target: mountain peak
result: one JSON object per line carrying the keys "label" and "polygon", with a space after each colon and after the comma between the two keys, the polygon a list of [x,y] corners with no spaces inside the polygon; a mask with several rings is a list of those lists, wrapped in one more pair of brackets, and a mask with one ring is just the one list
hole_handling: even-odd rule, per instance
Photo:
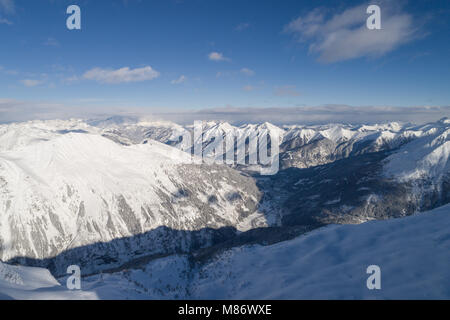
{"label": "mountain peak", "polygon": [[450,124],[450,118],[448,117],[444,117],[442,118],[437,122],[445,124]]}

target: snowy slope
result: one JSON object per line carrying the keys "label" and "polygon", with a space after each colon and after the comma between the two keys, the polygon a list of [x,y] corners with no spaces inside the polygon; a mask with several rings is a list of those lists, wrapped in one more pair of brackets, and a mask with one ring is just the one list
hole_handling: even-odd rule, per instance
{"label": "snowy slope", "polygon": [[[226,253],[202,269],[202,273],[197,276],[192,293],[197,297],[250,299],[254,298],[283,299],[450,299],[450,205],[429,212],[405,218],[385,221],[375,221],[357,225],[329,226],[293,240],[268,247],[259,246],[236,248]],[[366,288],[366,268],[370,265],[379,265],[382,274],[381,291],[371,291]]]}
{"label": "snowy slope", "polygon": [[52,276],[48,270],[40,268],[17,266],[8,265],[0,262],[0,300],[8,300],[12,299],[21,300],[65,300],[74,299],[78,300],[83,299],[97,299],[98,297],[94,292],[76,291],[72,291],[68,290],[63,286]]}
{"label": "snowy slope", "polygon": [[38,120],[21,123],[14,123],[6,125],[0,125],[0,152],[17,149],[37,143],[55,138],[57,136],[61,136],[69,132],[84,132],[97,133],[101,131],[98,128],[90,126],[83,121],[78,119],[71,120],[54,120],[42,121]]}
{"label": "snowy slope", "polygon": [[450,151],[450,120],[443,119],[432,126],[429,125],[424,128],[425,133],[423,138],[415,140],[402,147],[399,151],[387,159],[388,162],[385,167],[386,174],[393,176],[401,180],[408,181],[408,180],[429,178],[433,180],[440,180],[445,175],[450,173],[450,163],[449,159]]}
{"label": "snowy slope", "polygon": [[[450,299],[450,204],[432,211],[404,218],[385,221],[373,221],[358,225],[332,225],[288,241],[269,246],[243,246],[225,252],[206,263],[193,267],[185,255],[171,256],[150,262],[145,268],[83,278],[81,291],[69,293],[60,287],[54,286],[55,282],[45,270],[28,268],[12,269],[18,273],[22,280],[20,284],[8,283],[0,268],[0,296],[16,298],[71,298],[70,294],[78,294],[78,298],[121,299],[172,299],[176,298],[231,299]],[[378,265],[381,269],[381,290],[368,290],[366,286],[366,268],[370,265]],[[3,269],[17,268],[3,265]],[[44,287],[42,291],[33,288]],[[34,275],[26,278],[23,274]]]}
{"label": "snowy slope", "polygon": [[[17,132],[0,152],[0,259],[6,261],[18,257],[41,259],[54,257],[67,250],[97,243],[128,237],[126,244],[115,243],[109,245],[108,259],[116,259],[117,264],[138,252],[149,254],[188,250],[192,245],[188,232],[173,234],[157,228],[163,227],[175,231],[199,231],[206,228],[216,229],[227,226],[242,230],[265,224],[265,217],[257,211],[259,192],[253,180],[242,176],[237,172],[226,167],[188,164],[192,156],[175,148],[150,140],[145,144],[124,146],[102,136],[87,126],[85,131],[61,131],[59,123],[48,122],[39,126],[29,123],[3,128],[5,132]],[[105,255],[105,247],[99,246],[91,251],[75,253],[72,259],[84,259],[85,263],[97,264],[94,257]],[[201,245],[207,245],[211,240],[210,234],[202,234]],[[145,233],[145,238],[135,239],[131,237]],[[5,133],[0,139],[7,140],[8,135]],[[60,265],[57,269],[64,270],[66,266]],[[36,140],[32,136],[44,138]]]}
{"label": "snowy slope", "polygon": [[[133,271],[125,277],[141,285],[148,291],[136,289],[141,294],[146,294],[151,298],[174,298],[176,294],[182,298],[219,299],[450,299],[450,205],[429,212],[401,219],[368,222],[360,225],[328,226],[292,240],[269,246],[247,246],[235,248],[216,257],[210,262],[189,273],[187,261],[185,257],[170,257],[150,263],[145,270]],[[366,283],[368,276],[365,269],[370,265],[378,265],[381,269],[381,290],[367,290]],[[183,276],[182,270],[188,272],[189,277]],[[111,275],[111,282],[119,274]],[[108,297],[107,292],[102,292],[103,297]],[[95,277],[87,280],[91,281],[98,281]],[[169,270],[171,277],[167,276]],[[109,283],[106,277],[105,283]]]}
{"label": "snowy slope", "polygon": [[[448,203],[450,199],[449,135],[450,123],[448,119],[420,126],[396,123],[370,126],[358,126],[335,124],[320,126],[294,126],[279,128],[268,123],[237,127],[221,122],[205,122],[206,153],[210,141],[217,135],[247,136],[251,133],[274,132],[282,137],[280,158],[285,167],[306,168],[282,172],[266,182],[268,187],[223,165],[190,165],[191,156],[169,145],[177,145],[176,135],[193,129],[165,122],[123,121],[119,118],[106,121],[86,122],[79,120],[57,121],[35,121],[0,126],[0,260],[28,265],[49,267],[54,274],[63,275],[68,264],[80,264],[86,274],[117,267],[133,259],[158,254],[186,253],[233,238],[237,232],[276,224],[281,227],[336,223],[358,223],[370,220],[404,216]],[[195,290],[195,283],[179,274],[171,285],[177,287],[170,294],[181,296]],[[173,265],[177,271],[187,266],[187,259],[171,256],[167,268]],[[157,297],[162,288],[150,296]],[[367,156],[362,160],[356,156],[361,154]],[[134,271],[125,277],[136,276]],[[111,277],[122,278],[120,273]]]}

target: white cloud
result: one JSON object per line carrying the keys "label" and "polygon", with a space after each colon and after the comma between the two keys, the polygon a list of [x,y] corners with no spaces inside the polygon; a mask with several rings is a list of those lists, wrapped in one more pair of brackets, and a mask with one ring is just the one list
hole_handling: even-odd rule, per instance
{"label": "white cloud", "polygon": [[188,79],[183,75],[180,76],[180,77],[176,79],[171,81],[171,84],[180,84],[186,81]]}
{"label": "white cloud", "polygon": [[369,30],[366,26],[366,20],[369,16],[366,12],[368,3],[347,9],[342,12],[331,15],[324,9],[316,9],[304,16],[299,17],[285,26],[284,31],[293,34],[299,42],[309,42],[309,52],[317,54],[320,62],[329,63],[363,57],[376,57],[381,56],[412,40],[416,36],[417,30],[414,25],[413,16],[400,12],[399,8],[388,2],[383,0],[380,4],[381,10],[381,30]]}
{"label": "white cloud", "polygon": [[19,71],[15,70],[4,70],[4,73],[8,75],[16,76],[19,75]]}
{"label": "white cloud", "polygon": [[243,87],[243,90],[248,92],[252,91],[256,89],[254,86],[250,85],[247,85]]}
{"label": "white cloud", "polygon": [[211,52],[208,56],[209,60],[214,61],[230,61],[230,59],[223,56],[223,54],[218,52]]}
{"label": "white cloud", "polygon": [[280,96],[300,96],[300,93],[296,90],[296,86],[292,85],[284,85],[286,86],[276,87],[275,90],[275,95]]}
{"label": "white cloud", "polygon": [[43,81],[39,80],[27,79],[23,79],[25,80],[20,80],[20,81],[24,86],[29,87],[34,87],[39,85],[43,83]]}
{"label": "white cloud", "polygon": [[74,75],[69,77],[68,77],[61,80],[63,84],[64,83],[68,84],[78,82],[80,80],[78,76]]}
{"label": "white cloud", "polygon": [[[11,15],[15,13],[15,5],[13,0],[0,0],[0,13],[2,13],[4,15]],[[13,23],[12,21],[8,19],[3,17],[0,14],[0,24],[13,25]]]}
{"label": "white cloud", "polygon": [[0,24],[4,24],[11,25],[13,24],[10,20],[0,17]]}
{"label": "white cloud", "polygon": [[49,37],[44,43],[44,45],[48,46],[52,46],[57,47],[59,46],[59,42],[55,39],[51,37]]}
{"label": "white cloud", "polygon": [[15,13],[15,5],[13,0],[0,0],[0,11],[2,11],[6,13],[7,14],[11,14]]}
{"label": "white cloud", "polygon": [[139,82],[143,81],[152,80],[159,77],[160,73],[148,66],[140,68],[132,69],[128,67],[121,68],[116,70],[97,68],[92,69],[84,73],[83,78],[90,80],[94,80],[102,83],[115,84],[122,83]]}
{"label": "white cloud", "polygon": [[229,77],[234,75],[238,72],[234,71],[220,71],[216,73],[216,78],[227,77]]}
{"label": "white cloud", "polygon": [[243,68],[239,71],[242,73],[248,76],[252,76],[256,73],[252,70],[247,68]]}

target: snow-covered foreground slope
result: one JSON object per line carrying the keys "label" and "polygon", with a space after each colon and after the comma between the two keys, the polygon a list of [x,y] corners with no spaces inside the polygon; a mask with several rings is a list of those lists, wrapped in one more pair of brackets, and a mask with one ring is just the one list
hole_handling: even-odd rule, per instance
{"label": "snow-covered foreground slope", "polygon": [[[282,299],[450,299],[450,205],[428,212],[404,218],[385,221],[373,221],[358,225],[332,225],[293,240],[268,247],[257,246],[236,248],[224,254],[213,262],[207,265],[196,275],[195,284],[191,290],[195,297],[228,298],[249,299],[253,298]],[[366,270],[369,265],[378,265],[381,269],[381,290],[368,290],[366,284],[367,277]]]}
{"label": "snow-covered foreground slope", "polygon": [[0,300],[8,300],[12,299],[23,300],[35,299],[40,300],[91,299],[96,299],[98,298],[95,292],[81,291],[70,291],[59,283],[51,274],[48,270],[40,268],[17,266],[8,265],[0,262]]}
{"label": "snow-covered foreground slope", "polygon": [[[18,268],[2,265],[3,269],[12,267],[18,276],[9,276],[10,282],[4,279],[7,272],[0,272],[0,297],[43,299],[67,298],[132,299],[202,298],[215,299],[450,299],[450,204],[432,211],[404,218],[385,221],[374,221],[358,225],[332,225],[288,241],[269,246],[245,246],[232,249],[214,257],[206,264],[194,263],[185,255],[175,255],[149,262],[145,268],[89,277],[82,280],[82,291],[69,292],[61,287],[55,286],[55,282],[45,270],[25,267]],[[366,270],[369,265],[378,265],[381,269],[381,290],[369,290],[366,285],[367,277]]]}
{"label": "snow-covered foreground slope", "polygon": [[266,225],[265,218],[257,209],[260,194],[253,180],[226,166],[189,164],[191,156],[177,149],[152,140],[145,144],[124,146],[107,139],[88,126],[77,122],[72,127],[65,122],[18,123],[2,128],[0,155],[0,259],[7,261],[13,260],[37,266],[53,265],[53,272],[61,272],[71,263],[93,266],[121,264],[137,255],[188,251],[195,247],[206,246],[215,240],[211,230],[227,227],[243,230],[259,225]]}

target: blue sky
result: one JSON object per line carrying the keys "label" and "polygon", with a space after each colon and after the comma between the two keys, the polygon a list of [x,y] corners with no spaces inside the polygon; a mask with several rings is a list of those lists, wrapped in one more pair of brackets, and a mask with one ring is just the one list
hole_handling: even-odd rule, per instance
{"label": "blue sky", "polygon": [[[290,107],[341,104],[356,106],[444,106],[450,105],[450,1],[378,1],[381,11],[382,30],[368,30],[365,26],[367,2],[358,1],[244,0],[167,0],[163,1],[113,0],[85,0],[81,1],[49,0],[0,0],[0,99],[7,101],[49,102],[88,107],[115,106],[166,110],[229,107]],[[76,3],[81,9],[81,30],[67,30],[66,25],[66,7]]]}

